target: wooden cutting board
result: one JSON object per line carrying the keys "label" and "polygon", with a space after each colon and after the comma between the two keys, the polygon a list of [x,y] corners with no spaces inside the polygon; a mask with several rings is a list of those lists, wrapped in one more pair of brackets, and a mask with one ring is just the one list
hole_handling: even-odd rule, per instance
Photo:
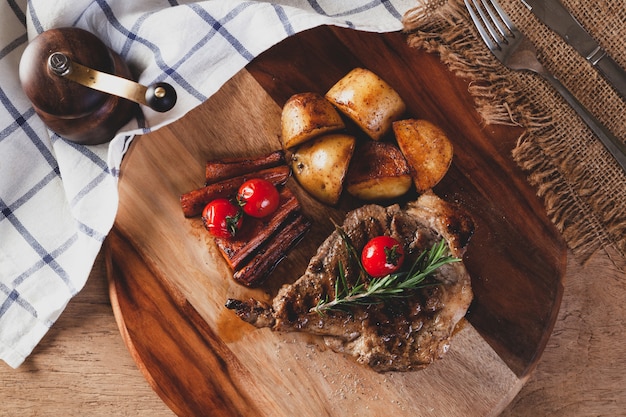
{"label": "wooden cutting board", "polygon": [[[430,416],[481,416],[499,413],[520,389],[542,353],[554,323],[562,294],[566,247],[546,217],[542,205],[509,156],[520,129],[483,126],[467,90],[467,82],[450,74],[436,56],[407,47],[404,34],[374,34],[323,26],[289,38],[263,54],[231,80],[216,95],[177,122],[134,140],[120,170],[120,211],[105,246],[112,304],[123,337],[137,364],[155,390],[175,413],[182,416]],[[206,159],[256,155],[280,148],[280,109],[289,96],[300,91],[324,92],[352,68],[359,66],[369,68],[395,87],[407,103],[409,116],[428,119],[442,126],[455,144],[454,166],[434,191],[445,199],[461,204],[471,213],[478,227],[465,257],[476,297],[446,356],[423,371],[378,374],[355,363],[352,359],[330,351],[314,336],[258,330],[242,322],[223,306],[226,299],[252,296],[269,301],[280,285],[298,278],[318,246],[333,228],[329,217],[341,224],[345,212],[358,204],[346,196],[332,209],[310,199],[292,179],[288,185],[296,192],[314,227],[296,249],[279,265],[268,284],[254,291],[236,284],[199,219],[184,219],[179,204],[180,194],[202,186]]]}

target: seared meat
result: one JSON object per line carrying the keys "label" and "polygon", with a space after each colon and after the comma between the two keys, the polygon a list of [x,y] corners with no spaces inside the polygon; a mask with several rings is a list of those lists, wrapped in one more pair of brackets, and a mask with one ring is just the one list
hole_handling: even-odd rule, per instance
{"label": "seared meat", "polygon": [[[323,336],[326,344],[334,350],[354,356],[359,363],[365,364],[377,371],[402,371],[423,368],[445,353],[456,324],[465,314],[472,299],[470,278],[462,262],[447,264],[438,269],[429,279],[439,284],[417,290],[408,297],[391,299],[383,303],[350,307],[349,311],[328,311],[322,314],[311,311],[321,299],[334,298],[334,288],[341,261],[349,284],[358,276],[358,265],[351,260],[341,236],[336,230],[325,240],[311,260],[303,276],[294,283],[282,287],[270,306],[256,300],[228,300],[227,307],[236,311],[240,318],[258,327],[268,327],[278,331],[305,331]],[[386,233],[404,243],[407,256],[405,265],[411,265],[419,254],[443,238],[447,241],[452,254],[460,258],[473,232],[473,223],[468,216],[429,192],[403,210],[397,205],[387,206],[367,205],[348,213],[342,228],[347,233],[358,252],[372,238]]]}

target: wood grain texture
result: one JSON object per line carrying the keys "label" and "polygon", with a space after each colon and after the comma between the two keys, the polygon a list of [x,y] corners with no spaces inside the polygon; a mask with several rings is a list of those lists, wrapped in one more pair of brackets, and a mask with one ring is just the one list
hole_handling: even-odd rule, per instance
{"label": "wood grain texture", "polygon": [[[132,299],[114,299],[112,304],[120,306],[117,317],[122,320],[123,336],[140,367],[156,391],[178,416],[203,416],[208,408],[214,416],[291,416],[297,414],[307,416],[380,416],[392,411],[396,415],[420,415],[481,416],[491,414],[493,409],[501,409],[521,388],[522,383],[469,324],[457,334],[447,360],[438,362],[422,372],[399,374],[376,374],[348,361],[335,358],[336,354],[328,351],[317,341],[301,334],[276,335],[256,331],[229,318],[214,331],[180,293],[146,265],[140,254],[131,247],[123,236],[114,233],[109,238],[110,260],[115,259],[108,269],[118,277],[114,291],[115,297],[138,296]],[[463,389],[463,396],[451,395]],[[149,328],[149,336],[142,335]],[[239,338],[242,346],[236,346]]]}
{"label": "wood grain texture", "polygon": [[[115,322],[109,301],[104,257],[100,256],[96,262],[85,288],[72,301],[52,329],[22,366],[15,370],[0,362],[0,416],[35,416],[100,417],[121,416],[144,417],[171,417],[175,415],[155,393],[138,369],[123,342]],[[569,254],[562,305],[553,333],[534,372],[502,416],[519,417],[551,416],[562,417],[586,417],[592,415],[622,416],[626,407],[626,398],[623,394],[626,386],[626,336],[622,330],[626,319],[624,277],[625,261],[617,265],[600,251],[583,265],[573,254]]]}
{"label": "wood grain texture", "polygon": [[[361,415],[489,415],[499,412],[518,391],[542,352],[556,316],[562,291],[565,251],[562,241],[548,222],[534,193],[513,167],[508,154],[519,132],[507,129],[483,130],[464,81],[452,77],[435,57],[406,47],[403,34],[367,34],[347,30],[320,28],[288,39],[256,60],[205,103],[180,121],[134,141],[125,159],[120,176],[120,207],[114,230],[107,243],[113,305],[125,339],[140,368],[159,395],[178,415],[203,415],[209,408],[217,415],[351,415],[357,411]],[[468,208],[476,221],[477,231],[466,257],[476,295],[465,327],[456,336],[450,353],[441,361],[420,372],[377,374],[325,348],[319,340],[303,334],[284,334],[255,329],[237,320],[222,306],[227,298],[254,297],[269,300],[283,283],[293,281],[302,272],[312,254],[333,227],[329,217],[341,224],[345,211],[360,204],[346,196],[332,209],[313,201],[292,181],[287,185],[299,196],[305,213],[313,220],[314,227],[293,253],[279,265],[269,285],[253,290],[237,286],[199,219],[184,219],[178,199],[181,194],[203,184],[205,160],[265,153],[280,148],[280,106],[294,92],[326,90],[354,66],[367,66],[395,87],[405,99],[410,116],[426,118],[445,128],[456,148],[455,161],[447,177],[436,189],[437,193]]]}
{"label": "wood grain texture", "polygon": [[[0,416],[97,416],[170,417],[175,415],[154,392],[136,366],[121,338],[110,307],[103,257],[97,260],[86,286],[72,301],[50,331],[23,365],[15,370],[0,362]],[[502,416],[545,416],[582,417],[592,415],[621,416],[626,408],[626,398],[623,394],[626,386],[626,335],[623,330],[626,319],[624,277],[625,261],[617,264],[600,251],[584,264],[572,254],[568,254],[563,300],[554,331],[536,368],[516,398]],[[502,155],[506,154],[509,142],[496,140],[493,144]],[[498,130],[490,127],[485,130],[492,136],[499,137]],[[230,337],[237,338],[237,328],[232,327]],[[347,377],[335,379],[339,383],[347,381]],[[341,384],[334,388],[340,396]]]}
{"label": "wood grain texture", "polygon": [[0,416],[12,417],[19,416],[29,417],[40,416],[88,416],[99,417],[122,416],[145,417],[173,417],[174,413],[159,398],[138,370],[121,338],[112,311],[108,295],[108,284],[104,263],[104,256],[98,256],[85,288],[68,304],[65,311],[22,366],[16,370],[0,362]]}
{"label": "wood grain texture", "polygon": [[560,313],[555,328],[540,362],[528,383],[507,409],[502,413],[502,417],[519,417],[548,415],[556,417],[583,416],[626,416],[626,334],[623,329],[626,318],[626,260],[615,253],[608,255],[599,251],[583,264],[573,261],[568,262],[568,274]]}
{"label": "wood grain texture", "polygon": [[263,54],[248,66],[249,70],[280,106],[290,95],[303,90],[324,92],[351,69],[360,65],[371,69],[398,90],[407,104],[407,113],[412,117],[425,118],[443,127],[455,146],[454,164],[448,174],[435,190],[440,196],[469,208],[478,226],[477,233],[465,259],[472,276],[476,297],[469,314],[469,319],[519,376],[523,376],[530,371],[544,347],[557,314],[562,293],[560,278],[564,274],[565,260],[564,244],[545,215],[544,208],[511,159],[510,152],[521,130],[490,126],[488,130],[482,125],[467,90],[467,82],[452,75],[435,56],[408,47],[403,36],[397,33],[385,34],[361,33],[344,29],[316,30],[292,37]]}

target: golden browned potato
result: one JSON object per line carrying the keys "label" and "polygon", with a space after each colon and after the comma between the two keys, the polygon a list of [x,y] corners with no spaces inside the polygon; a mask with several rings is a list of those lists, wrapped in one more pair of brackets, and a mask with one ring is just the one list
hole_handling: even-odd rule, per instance
{"label": "golden browned potato", "polygon": [[393,122],[393,129],[397,142],[409,165],[417,191],[422,193],[434,187],[444,176],[448,170],[453,157],[453,146],[445,133],[441,128],[426,120],[409,119]]}
{"label": "golden browned potato", "polygon": [[326,94],[326,98],[351,119],[369,136],[375,140],[380,140],[391,128],[392,122],[400,118],[406,109],[405,103],[396,91],[387,83],[371,71],[361,68],[355,68],[333,86]]}
{"label": "golden browned potato", "polygon": [[337,204],[343,189],[343,184],[355,146],[355,137],[344,134],[328,134],[313,139],[300,146],[292,155],[292,168],[295,178],[304,189],[320,201],[327,204],[332,205]]}
{"label": "golden browned potato", "polygon": [[360,199],[369,201],[382,200],[398,197],[406,193],[412,185],[412,179],[408,164],[400,150],[393,144],[386,142],[367,141],[357,147],[346,177],[345,184],[346,192]]}
{"label": "golden browned potato", "polygon": [[294,95],[288,99],[283,108],[281,118],[283,147],[286,149],[292,148],[304,142],[322,134],[343,129],[345,125],[341,117],[337,111],[329,101],[319,94],[311,92],[307,92]]}

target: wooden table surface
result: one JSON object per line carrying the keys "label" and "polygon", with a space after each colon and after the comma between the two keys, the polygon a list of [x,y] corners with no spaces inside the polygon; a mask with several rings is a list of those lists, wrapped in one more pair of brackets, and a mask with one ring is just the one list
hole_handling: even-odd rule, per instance
{"label": "wooden table surface", "polygon": [[[133,361],[120,336],[110,304],[103,256],[99,256],[84,290],[71,301],[67,309],[24,364],[15,370],[0,362],[0,416],[97,416],[170,417],[174,415],[152,390]],[[626,335],[623,330],[626,319],[626,282],[623,271],[626,263],[616,264],[602,252],[595,255],[583,264],[570,253],[568,257],[566,284],[560,312],[553,334],[536,369],[525,386],[502,415],[507,416],[585,416],[596,415],[617,416],[626,413]]]}
{"label": "wooden table surface", "polygon": [[[104,257],[99,255],[86,286],[71,302],[60,318],[23,365],[16,371],[0,363],[0,395],[3,400],[0,406],[0,415],[51,416],[170,416],[174,415],[153,391],[126,348],[115,321],[110,301]],[[623,329],[626,316],[626,283],[623,279],[626,262],[601,252],[584,261],[569,253],[561,309],[552,335],[541,359],[530,379],[503,414],[512,416],[539,415],[583,416],[594,415],[626,415],[626,397],[622,394],[626,386],[626,365]]]}

